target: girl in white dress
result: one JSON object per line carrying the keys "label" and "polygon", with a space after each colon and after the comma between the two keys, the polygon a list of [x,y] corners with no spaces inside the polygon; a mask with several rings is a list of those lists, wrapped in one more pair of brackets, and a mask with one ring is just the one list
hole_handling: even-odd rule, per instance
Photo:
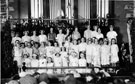
{"label": "girl in white dress", "polygon": [[27,54],[25,48],[25,44],[23,43],[21,43],[22,55],[23,56],[25,54]]}
{"label": "girl in white dress", "polygon": [[39,48],[39,53],[41,57],[41,55],[45,56],[47,51],[46,52],[45,42],[42,42]]}
{"label": "girl in white dress", "polygon": [[77,27],[75,27],[75,29],[72,34],[72,39],[75,40],[79,40],[77,39],[81,38],[81,36],[79,32]]}
{"label": "girl in white dress", "polygon": [[18,68],[20,69],[22,64],[22,50],[19,43],[15,46],[14,47],[14,61],[17,61]]}
{"label": "girl in white dress", "polygon": [[91,36],[92,34],[92,38],[95,37],[97,38],[97,34],[98,34],[97,30],[98,26],[94,26],[94,32],[93,30]]}
{"label": "girl in white dress", "polygon": [[71,49],[74,49],[72,50],[78,54],[79,54],[79,47],[77,43],[77,40],[74,40],[73,42],[73,46],[72,44]]}
{"label": "girl in white dress", "polygon": [[40,55],[39,48],[39,43],[35,42],[37,43],[34,43],[34,47],[32,49],[34,50],[32,52],[33,54],[37,54],[39,56]]}
{"label": "girl in white dress", "polygon": [[26,67],[30,67],[31,65],[31,60],[27,54],[24,54],[23,57],[23,62],[25,62]]}
{"label": "girl in white dress", "polygon": [[[54,66],[57,67],[62,67],[62,59],[60,54],[58,53],[56,53],[53,60],[54,60]],[[61,69],[56,69],[56,73],[60,74],[61,73]]]}
{"label": "girl in white dress", "polygon": [[110,43],[111,41],[112,40],[110,39],[115,38],[117,42],[117,35],[116,31],[113,30],[113,26],[111,24],[110,26],[110,31],[106,34],[108,35],[106,35]]}
{"label": "girl in white dress", "polygon": [[54,48],[51,43],[52,42],[48,42],[48,46],[46,46],[46,53],[47,57],[53,57],[54,53]]}
{"label": "girl in white dress", "polygon": [[116,64],[119,60],[118,55],[119,49],[117,44],[116,43],[116,39],[113,38],[111,41],[111,60],[110,58],[112,66],[116,66]]}
{"label": "girl in white dress", "polygon": [[69,35],[66,39],[64,46],[65,47],[67,52],[70,52],[71,48],[71,46],[74,44],[71,43],[71,39]]}
{"label": "girl in white dress", "polygon": [[[48,57],[47,60],[47,67],[51,67],[49,68],[54,67],[54,65],[53,61],[51,57]],[[47,69],[47,74],[53,74],[53,69]]]}
{"label": "girl in white dress", "polygon": [[105,66],[110,64],[109,60],[110,56],[110,46],[108,44],[108,40],[106,39],[104,39],[104,43],[101,47],[100,52],[101,50],[101,65]]}
{"label": "girl in white dress", "polygon": [[[68,61],[68,53],[66,52],[66,48],[65,47],[61,47],[61,52],[60,52],[62,60],[62,66],[64,67],[68,67],[69,64],[68,63],[69,59]],[[65,73],[68,73],[68,69],[63,69],[64,74]]]}
{"label": "girl in white dress", "polygon": [[31,47],[31,44],[29,42],[26,48],[25,46],[25,54],[27,54],[31,57],[29,58],[32,58],[33,51]]}
{"label": "girl in white dress", "polygon": [[90,29],[90,26],[87,26],[87,30],[84,31],[84,36],[86,39],[87,40],[90,38],[92,38],[92,34],[91,36],[92,32]]}
{"label": "girl in white dress", "polygon": [[22,38],[22,42],[27,42],[25,41],[30,42],[31,39],[29,35],[28,37],[28,31],[26,31],[25,30],[24,35]]}
{"label": "girl in white dress", "polygon": [[[24,53],[23,58],[22,65],[24,62],[26,67],[31,67],[31,60],[27,54],[25,54]],[[27,72],[32,71],[28,69],[27,71],[26,69]]]}
{"label": "girl in white dress", "polygon": [[[71,55],[69,56],[69,65],[70,67],[78,67],[79,66],[79,59],[78,59],[78,56],[77,56],[78,54],[76,52],[72,52]],[[74,70],[78,70],[78,69],[74,69]],[[72,69],[73,70],[73,69]]]}
{"label": "girl in white dress", "polygon": [[96,37],[97,39],[104,38],[103,34],[101,33],[101,29],[99,28],[98,27],[97,32],[98,32]]}
{"label": "girl in white dress", "polygon": [[34,29],[33,34],[31,37],[31,41],[32,40],[35,42],[39,42],[39,38],[36,34],[36,31]]}
{"label": "girl in white dress", "polygon": [[[47,65],[47,61],[45,57],[43,56],[45,55],[41,55],[39,59],[39,67],[46,67]],[[42,73],[46,73],[46,69],[40,69],[36,72]]]}
{"label": "girl in white dress", "polygon": [[97,67],[100,67],[100,45],[98,43],[98,39],[96,37],[94,40],[93,51],[92,60],[93,60],[92,64]]}
{"label": "girl in white dress", "polygon": [[93,43],[91,38],[89,39],[88,40],[88,44],[86,48],[86,59],[88,64],[91,65],[93,52]]}
{"label": "girl in white dress", "polygon": [[86,50],[87,43],[85,42],[85,38],[81,38],[81,43],[77,46],[79,46],[79,52],[85,52]]}
{"label": "girl in white dress", "polygon": [[[37,58],[37,56],[38,55],[34,54],[33,53],[31,63],[31,67],[39,67],[39,62]],[[31,69],[32,73],[34,73],[39,69],[32,69],[32,71]]]}
{"label": "girl in white dress", "polygon": [[[99,44],[98,43],[98,39],[96,38],[94,38],[93,50],[92,61],[92,65],[94,65],[96,67],[100,67],[101,64],[100,59],[100,48],[101,48]],[[99,68],[94,68],[95,73],[98,73],[99,72]]]}
{"label": "girl in white dress", "polygon": [[[79,66],[80,67],[86,67],[87,65],[87,64],[84,53],[80,52],[80,53]],[[81,73],[86,73],[86,69],[78,69],[78,72]]]}
{"label": "girl in white dress", "polygon": [[46,42],[47,44],[47,36],[45,35],[43,30],[40,31],[39,40],[40,44],[42,42]]}
{"label": "girl in white dress", "polygon": [[60,47],[59,47],[57,42],[54,42],[54,54],[59,53],[61,51]]}
{"label": "girl in white dress", "polygon": [[62,45],[62,44],[65,40],[65,35],[63,34],[61,28],[59,31],[59,35],[58,33],[56,39],[59,44],[60,48]]}

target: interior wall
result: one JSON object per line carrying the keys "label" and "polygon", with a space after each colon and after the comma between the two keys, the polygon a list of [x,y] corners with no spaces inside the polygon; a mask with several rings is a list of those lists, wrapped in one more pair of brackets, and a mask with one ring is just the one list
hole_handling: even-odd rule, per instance
{"label": "interior wall", "polygon": [[[133,10],[131,10],[125,9],[125,6],[131,4],[133,4],[133,0],[128,1],[128,0],[127,1],[123,0],[114,0],[113,4],[115,4],[110,8],[113,12],[114,14],[114,18],[120,18],[114,21],[116,27],[115,29],[118,33],[118,42],[119,42],[123,41],[128,42],[126,27],[126,23],[127,19],[125,19],[125,18],[128,12],[129,13],[133,13]],[[27,18],[28,16],[28,5],[29,3],[28,2],[30,1],[26,0],[10,0],[14,2],[10,2],[9,5],[10,6],[14,8],[14,10],[9,12],[9,16],[10,15],[14,18]],[[84,11],[84,4],[80,3],[84,1],[82,0],[74,0],[75,4],[74,2],[75,6],[74,4],[75,15],[74,13],[75,17],[76,18],[80,18],[80,14],[82,16],[84,16],[84,14],[80,12]],[[44,0],[44,4],[45,2],[46,4],[46,6],[44,5],[45,10],[44,8],[45,13],[44,11],[44,16],[45,18],[49,18],[49,14],[50,15],[48,11],[49,11],[49,4],[46,3],[50,3],[49,2],[49,0]],[[91,6],[90,7],[93,12],[95,13],[97,12],[93,10],[96,9],[96,5],[91,2]],[[91,18],[95,17],[94,15],[96,14],[92,14],[92,12],[91,11]],[[96,3],[96,0],[90,0],[92,1]],[[79,8],[79,9],[77,8],[78,6]],[[108,11],[111,13],[112,13],[112,12]],[[93,7],[95,8],[92,8]]]}
{"label": "interior wall", "polygon": [[133,15],[133,9],[128,10],[130,9],[125,9],[125,6],[129,6],[129,5],[133,4],[133,1],[129,0],[131,1],[122,1],[124,0],[119,1],[115,0],[114,5],[114,18],[118,18],[120,19],[116,19],[115,22],[115,28],[116,26],[115,30],[117,31],[118,35],[118,42],[121,43],[122,41],[127,42],[128,42],[127,31],[126,27],[127,27],[126,23],[127,21],[127,17],[126,19],[127,14],[128,14],[132,13]]}
{"label": "interior wall", "polygon": [[29,6],[28,0],[20,0],[20,18],[28,18],[28,4]]}
{"label": "interior wall", "polygon": [[[10,15],[14,18],[28,18],[28,10],[29,6],[28,8],[29,0],[9,0],[9,6],[13,8],[13,10],[11,11],[9,11],[9,15]],[[10,2],[11,1],[13,2]]]}
{"label": "interior wall", "polygon": [[13,19],[14,18],[18,18],[19,17],[18,10],[19,10],[18,7],[18,0],[13,0],[13,2],[9,2],[9,6],[14,8],[13,9],[12,11],[9,11],[9,15],[11,15]]}

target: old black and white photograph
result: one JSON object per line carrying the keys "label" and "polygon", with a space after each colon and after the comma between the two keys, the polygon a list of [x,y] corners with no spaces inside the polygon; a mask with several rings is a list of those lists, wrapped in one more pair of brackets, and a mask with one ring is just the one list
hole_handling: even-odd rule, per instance
{"label": "old black and white photograph", "polygon": [[0,22],[1,54],[0,58],[1,60],[1,84],[135,84],[135,0],[0,0]]}

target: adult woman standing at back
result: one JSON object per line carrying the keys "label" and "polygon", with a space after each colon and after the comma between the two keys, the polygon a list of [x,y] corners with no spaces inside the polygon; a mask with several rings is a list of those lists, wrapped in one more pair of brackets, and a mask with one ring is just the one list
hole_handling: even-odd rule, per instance
{"label": "adult woman standing at back", "polygon": [[53,43],[54,42],[56,37],[56,32],[55,34],[53,28],[50,28],[50,33],[48,33],[48,41],[52,42]]}

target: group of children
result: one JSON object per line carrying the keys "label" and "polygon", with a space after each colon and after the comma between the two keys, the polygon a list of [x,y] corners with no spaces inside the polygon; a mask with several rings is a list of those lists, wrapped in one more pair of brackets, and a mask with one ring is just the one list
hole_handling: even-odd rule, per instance
{"label": "group of children", "polygon": [[[100,28],[97,27],[99,26],[94,26],[94,31],[92,31],[90,30],[90,26],[87,26],[87,30],[84,31],[84,35],[82,38],[81,35],[79,32],[77,26],[75,29],[72,33],[69,32],[71,31],[67,29],[66,34],[63,34],[61,29],[60,29],[58,34],[56,34],[53,30],[53,28],[50,28],[50,33],[47,34],[49,35],[45,35],[43,30],[42,29],[39,36],[36,35],[36,31],[33,31],[33,35],[31,36],[28,35],[29,32],[27,31],[24,32],[24,36],[21,37],[20,38],[18,33],[12,38],[12,42],[11,42],[14,46],[13,51],[14,57],[14,61],[17,61],[19,69],[20,68],[22,67],[22,63],[25,64],[26,67],[58,67],[85,67],[92,66],[96,67],[107,66],[111,64],[112,66],[116,66],[116,64],[119,60],[118,55],[119,50],[116,41],[117,43],[116,36],[117,38],[117,34],[114,30],[113,32],[113,26],[110,27],[110,31],[106,34],[107,38],[104,38],[103,34],[101,32]],[[56,73],[67,73],[72,69],[68,68],[64,68],[66,69],[35,69],[31,70],[34,72],[36,71],[40,73],[45,72],[49,74]],[[89,72],[89,69],[83,68],[77,69],[73,69],[80,73],[85,73]]]}

